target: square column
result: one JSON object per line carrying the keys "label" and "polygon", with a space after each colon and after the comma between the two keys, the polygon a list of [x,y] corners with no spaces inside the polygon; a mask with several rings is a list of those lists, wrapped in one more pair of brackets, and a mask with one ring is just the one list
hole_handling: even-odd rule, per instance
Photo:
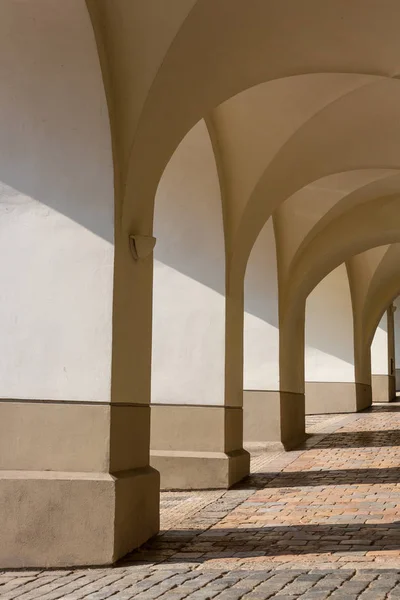
{"label": "square column", "polygon": [[243,412],[241,407],[208,406],[153,404],[151,424],[151,465],[161,473],[161,489],[227,489],[250,473],[250,455],[242,448]]}
{"label": "square column", "polygon": [[0,565],[4,568],[77,566],[110,564],[157,533],[159,525],[159,474],[148,465],[149,406],[112,406],[108,403],[55,402],[47,401],[17,401],[0,401],[0,526],[2,533],[2,543],[0,547]]}

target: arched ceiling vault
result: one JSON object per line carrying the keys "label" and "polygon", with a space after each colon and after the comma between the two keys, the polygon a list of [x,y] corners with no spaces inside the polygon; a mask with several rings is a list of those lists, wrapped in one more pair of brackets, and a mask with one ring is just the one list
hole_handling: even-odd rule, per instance
{"label": "arched ceiling vault", "polygon": [[301,126],[291,138],[286,142],[266,168],[254,189],[248,201],[238,230],[234,253],[239,265],[232,264],[232,268],[242,268],[248,252],[263,223],[279,205],[299,190],[319,179],[341,172],[371,169],[398,169],[400,165],[399,161],[400,141],[400,122],[398,118],[398,102],[400,98],[400,82],[385,80],[355,90],[329,104]]}
{"label": "arched ceiling vault", "polygon": [[[400,191],[400,174],[395,170],[372,170],[341,173],[322,179],[296,193],[278,209],[274,216],[276,227],[278,234],[280,281],[283,290],[289,286],[290,294],[294,294],[296,278],[304,283],[304,278],[307,271],[318,267],[324,273],[324,262],[328,263],[344,243],[353,242],[355,248],[365,244],[358,235],[354,235],[361,225],[366,229],[369,218],[374,238],[379,232],[379,222],[376,218],[380,211],[379,204],[386,205],[385,211],[393,211],[393,225],[399,221],[396,211],[397,203],[393,202]],[[347,241],[342,234],[348,226],[347,219],[356,227],[351,233],[351,238]],[[341,255],[344,260],[358,252],[349,247],[347,256]],[[319,282],[314,279],[309,284],[313,288]],[[355,223],[358,217],[361,223]]]}
{"label": "arched ceiling vault", "polygon": [[[113,128],[125,205],[125,226],[151,230],[152,204],[160,176],[175,148],[195,123],[216,107],[244,90],[264,82],[311,73],[356,74],[381,78],[381,82],[373,86],[375,97],[356,96],[346,107],[345,98],[330,132],[326,122],[325,133],[335,134],[325,146],[325,156],[331,143],[337,162],[318,175],[306,168],[323,149],[313,144],[313,128],[292,144],[272,167],[272,179],[267,173],[268,185],[260,184],[260,196],[268,196],[279,187],[275,206],[298,188],[330,172],[374,166],[394,168],[398,166],[389,156],[390,140],[380,160],[362,150],[371,151],[371,140],[378,147],[386,136],[387,122],[396,123],[387,105],[393,96],[391,87],[400,70],[400,41],[397,29],[399,6],[397,0],[366,4],[363,0],[328,0],[322,4],[319,0],[306,0],[301,3],[290,0],[254,0],[249,4],[239,0],[220,0],[176,1],[168,14],[160,10],[163,0],[151,0],[145,3],[126,0],[114,0],[111,11],[108,0],[88,0],[91,12],[101,16],[92,19],[98,42],[103,48],[103,70],[112,74],[105,78],[113,116]],[[259,216],[266,220],[256,198],[247,208],[237,235],[238,245],[246,254],[257,236],[250,225]],[[301,182],[290,154],[296,149],[304,176]],[[352,139],[360,138],[359,146],[352,148],[345,139],[349,125]],[[284,168],[290,175],[290,182],[279,179],[279,170]],[[376,128],[377,114],[384,117],[381,132]],[[372,101],[375,107],[375,115],[367,115]],[[365,124],[370,132],[369,140],[365,139]]]}
{"label": "arched ceiling vault", "polygon": [[384,197],[379,197],[354,207],[330,223],[312,239],[303,252],[297,256],[290,269],[288,279],[288,285],[283,289],[282,308],[293,306],[298,302],[304,301],[309,293],[322,278],[334,268],[354,255],[375,247],[400,242],[400,195],[396,194]]}
{"label": "arched ceiling vault", "polygon": [[[307,125],[315,115],[343,96],[360,87],[376,82],[379,78],[349,74],[311,74],[284,78],[261,84],[243,92],[230,99],[212,111],[212,117],[219,141],[229,197],[227,228],[228,246],[232,248],[247,204],[267,168],[282,149],[299,130]],[[271,207],[275,198],[267,195],[263,199],[264,205]]]}
{"label": "arched ceiling vault", "polygon": [[284,285],[291,272],[291,266],[296,263],[316,236],[320,233],[332,222],[353,208],[364,203],[379,197],[394,194],[400,192],[400,172],[396,170],[371,169],[339,173],[322,179],[298,191],[280,206],[274,214],[275,227],[278,233],[280,272],[281,281]]}
{"label": "arched ceiling vault", "polygon": [[[117,182],[117,208],[123,205],[122,231],[148,233],[152,231],[153,203],[160,177],[173,153],[186,134],[200,119],[205,118],[214,147],[222,191],[225,235],[229,278],[242,279],[249,253],[264,224],[273,215],[277,234],[280,277],[284,282],[284,302],[304,298],[328,271],[353,255],[379,245],[399,243],[400,143],[400,81],[400,39],[398,32],[400,9],[397,0],[367,3],[363,0],[328,0],[322,4],[319,0],[252,0],[251,4],[236,0],[206,0],[175,0],[167,11],[161,10],[164,0],[133,1],[129,0],[87,0],[101,59],[112,124]],[[377,272],[384,268],[391,272],[386,254]]]}

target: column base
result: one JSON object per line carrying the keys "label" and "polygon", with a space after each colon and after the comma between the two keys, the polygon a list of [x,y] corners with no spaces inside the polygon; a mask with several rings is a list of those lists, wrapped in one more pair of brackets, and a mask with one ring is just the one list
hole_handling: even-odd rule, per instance
{"label": "column base", "polygon": [[248,475],[250,471],[250,454],[243,449],[226,453],[220,452],[197,452],[151,451],[150,464],[161,473],[161,490],[227,489]]}
{"label": "column base", "polygon": [[372,398],[373,402],[390,402],[396,400],[396,377],[393,375],[375,374],[377,375],[372,375]]}
{"label": "column base", "polygon": [[305,424],[304,394],[263,390],[244,390],[244,446],[251,448],[256,446],[275,450],[281,448],[287,450],[292,449],[299,445],[306,439]]}
{"label": "column base", "polygon": [[62,567],[110,564],[140,545],[159,531],[159,474],[147,465],[150,430],[150,406],[120,405],[98,402],[87,403],[59,401],[13,400],[2,399],[0,403],[0,567],[17,568],[28,567]]}
{"label": "column base", "polygon": [[161,473],[161,489],[175,490],[196,489],[227,489],[245,477],[250,473],[250,455],[242,447],[243,412],[241,407],[207,406],[156,404],[151,406],[151,441],[150,464]]}
{"label": "column base", "polygon": [[0,568],[62,567],[95,565],[109,565],[156,534],[159,529],[159,474],[149,467],[114,474],[100,473],[28,471],[0,471]]}
{"label": "column base", "polygon": [[371,386],[367,384],[352,382],[305,382],[305,407],[307,415],[322,414],[351,413],[359,411],[369,407],[372,403],[372,395]]}

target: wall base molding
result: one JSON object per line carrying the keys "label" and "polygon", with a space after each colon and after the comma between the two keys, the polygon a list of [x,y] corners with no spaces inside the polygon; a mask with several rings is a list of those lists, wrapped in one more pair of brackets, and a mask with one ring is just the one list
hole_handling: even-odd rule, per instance
{"label": "wall base molding", "polygon": [[396,379],[395,375],[373,374],[372,377],[372,396],[373,402],[390,402],[396,400]]}
{"label": "wall base molding", "polygon": [[175,490],[194,489],[227,489],[248,475],[250,471],[250,455],[243,448],[242,440],[243,412],[241,407],[208,406],[160,404],[152,404],[151,409],[151,441],[150,464],[161,473],[161,489]]}
{"label": "wall base molding", "polygon": [[398,368],[396,368],[395,371],[395,377],[396,391],[400,391],[400,369]]}
{"label": "wall base molding", "polygon": [[205,452],[163,451],[151,450],[151,465],[161,473],[161,489],[168,490],[213,489],[227,489],[245,477],[249,474],[249,455],[247,451],[241,449],[229,452]]}
{"label": "wall base molding", "polygon": [[305,382],[305,409],[307,415],[318,414],[353,413],[369,407],[372,402],[372,397],[371,386],[367,384],[352,382]]}
{"label": "wall base molding", "polygon": [[303,442],[306,438],[305,427],[305,413],[304,394],[297,393],[263,390],[244,390],[243,402],[244,414],[244,441],[245,447],[264,447],[268,449],[282,448],[288,450],[294,448]]}

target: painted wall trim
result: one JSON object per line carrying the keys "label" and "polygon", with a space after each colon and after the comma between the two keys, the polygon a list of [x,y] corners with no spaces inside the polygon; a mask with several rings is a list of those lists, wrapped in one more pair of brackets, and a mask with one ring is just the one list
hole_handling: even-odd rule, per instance
{"label": "painted wall trim", "polygon": [[12,398],[0,398],[0,403],[14,403],[37,404],[52,404],[63,405],[92,406],[133,407],[148,407],[151,405],[148,403],[115,402],[105,401],[92,401],[70,400],[63,400],[41,399],[30,399],[22,398],[24,399]]}

